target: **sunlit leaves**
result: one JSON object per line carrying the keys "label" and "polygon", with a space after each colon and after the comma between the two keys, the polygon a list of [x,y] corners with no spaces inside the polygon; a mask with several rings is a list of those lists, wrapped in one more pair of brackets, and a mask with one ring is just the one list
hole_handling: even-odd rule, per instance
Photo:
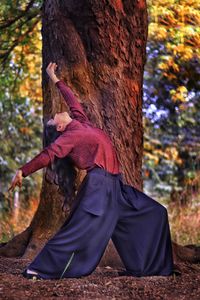
{"label": "sunlit leaves", "polygon": [[[200,128],[199,80],[200,76],[199,62],[200,56],[200,5],[199,1],[189,1],[185,0],[181,1],[148,1],[149,21],[149,29],[147,49],[147,62],[145,67],[144,80],[144,112],[147,119],[146,124],[146,131],[144,148],[145,152],[144,163],[146,168],[151,168],[151,173],[145,172],[160,185],[160,179],[165,184],[176,190],[183,189],[187,176],[191,171],[191,166],[195,164],[197,172],[200,166],[198,162],[198,151],[200,144],[200,138],[199,134]],[[152,140],[159,140],[162,146],[153,143]],[[147,143],[152,144],[152,149],[147,147]],[[154,156],[159,156],[159,161]]]}
{"label": "sunlit leaves", "polygon": [[[17,1],[9,1],[5,0],[1,1],[0,22],[0,83],[0,118],[1,138],[3,142],[0,146],[1,159],[0,163],[1,189],[5,193],[8,183],[16,169],[32,158],[41,149],[42,125],[41,118],[42,112],[41,99],[42,101],[41,78],[41,29],[40,12],[41,0]],[[28,187],[33,188],[33,183],[30,178]]]}
{"label": "sunlit leaves", "polygon": [[13,60],[14,64],[20,64],[20,59],[23,54],[23,63],[26,67],[23,71],[23,75],[24,79],[19,86],[19,92],[22,97],[28,97],[33,100],[40,101],[42,100],[41,77],[41,40],[41,36],[40,32],[41,28],[40,22],[33,31],[34,37],[31,45],[27,44],[23,45],[18,45],[15,49],[13,53]]}
{"label": "sunlit leaves", "polygon": [[[187,99],[188,93],[187,88],[184,86],[179,86],[176,90],[174,89],[171,90],[170,93],[172,101],[176,102],[178,101],[183,102],[187,101],[188,97]],[[180,109],[183,109],[183,107],[181,108],[181,104],[179,107]]]}

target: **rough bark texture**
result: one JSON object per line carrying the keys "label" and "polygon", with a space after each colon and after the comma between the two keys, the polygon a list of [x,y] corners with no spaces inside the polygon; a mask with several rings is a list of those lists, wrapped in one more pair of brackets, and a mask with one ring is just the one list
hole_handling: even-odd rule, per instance
{"label": "rough bark texture", "polygon": [[[82,102],[89,117],[93,122],[109,134],[116,148],[121,165],[123,174],[126,182],[142,190],[142,178],[141,174],[143,138],[142,115],[142,94],[143,72],[146,59],[147,23],[147,12],[145,0],[101,0],[59,0],[47,0],[43,2],[42,13],[42,28],[43,48],[42,83],[44,106],[44,117],[67,109],[54,84],[50,81],[46,72],[46,67],[51,60],[59,65],[58,77],[65,80]],[[23,258],[33,258],[45,243],[57,230],[61,225],[66,217],[61,212],[61,199],[57,191],[58,187],[50,184],[43,180],[40,205],[30,225],[26,230],[16,237],[19,246],[13,251],[13,240],[9,242],[0,249],[0,255],[11,256],[23,256]],[[111,242],[100,264],[121,265],[121,262]],[[84,176],[84,172],[80,172],[79,181]],[[179,247],[175,245],[176,250]]]}
{"label": "rough bark texture", "polygon": [[[145,1],[116,1],[112,0],[106,1],[91,0],[67,1],[47,0],[43,2],[42,13],[42,29],[43,49],[42,84],[44,104],[44,117],[67,108],[54,85],[49,79],[46,73],[46,67],[50,61],[57,62],[59,67],[58,76],[66,82],[78,96],[91,120],[106,131],[110,136],[117,150],[123,173],[127,182],[142,189],[141,169],[142,157],[142,139],[143,135],[142,122],[142,91],[143,71],[145,60],[145,51],[147,36],[147,14]],[[57,186],[49,184],[43,179],[40,205],[27,231],[16,237],[21,242],[21,249],[15,252],[17,257],[25,251],[23,245],[28,245],[23,257],[30,258],[34,256],[42,246],[59,227],[67,216],[61,215],[61,200],[57,190]],[[5,255],[4,251],[6,246],[6,256],[13,256],[13,249],[8,249],[12,242],[1,248],[0,253]],[[81,179],[85,172],[81,172]]]}
{"label": "rough bark texture", "polygon": [[49,82],[45,69],[50,60],[56,61],[61,69],[59,76],[68,83],[84,103],[89,116],[99,126],[108,132],[116,147],[125,177],[128,182],[141,188],[142,184],[141,178],[142,144],[143,131],[142,126],[142,93],[143,71],[145,60],[145,52],[147,36],[147,15],[145,1],[93,1],[46,1],[43,13],[43,81],[44,103],[44,115],[57,111],[60,102],[53,101],[58,97],[54,86]]}
{"label": "rough bark texture", "polygon": [[[50,60],[57,61],[60,69],[59,76],[64,79],[77,95],[83,104],[90,119],[109,134],[117,150],[123,173],[127,182],[140,188],[142,187],[141,174],[143,134],[142,121],[142,93],[143,71],[145,60],[145,52],[147,36],[147,14],[145,1],[93,1],[58,1],[46,1],[43,10],[43,70],[44,116],[63,108],[58,99],[58,94],[54,86],[49,81],[45,69]],[[111,244],[102,261],[106,263],[110,257],[110,247],[114,250]]]}

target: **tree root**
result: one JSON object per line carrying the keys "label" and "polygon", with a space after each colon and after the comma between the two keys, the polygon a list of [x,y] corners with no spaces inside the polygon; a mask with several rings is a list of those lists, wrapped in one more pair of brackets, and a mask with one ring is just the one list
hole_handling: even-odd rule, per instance
{"label": "tree root", "polygon": [[187,262],[195,264],[200,262],[200,247],[194,245],[190,245],[182,246],[174,242],[172,242],[173,250],[173,255],[175,263],[183,262]]}
{"label": "tree root", "polygon": [[6,243],[1,243],[0,246],[0,256],[7,257],[21,257],[24,253],[25,252],[31,236],[32,234],[32,230],[30,226],[24,230],[24,231],[19,234],[15,236],[9,241]]}

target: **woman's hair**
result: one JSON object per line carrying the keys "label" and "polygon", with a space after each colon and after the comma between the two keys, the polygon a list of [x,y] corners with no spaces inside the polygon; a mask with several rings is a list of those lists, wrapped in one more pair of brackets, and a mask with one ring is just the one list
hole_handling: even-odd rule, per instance
{"label": "woman's hair", "polygon": [[[76,187],[76,183],[75,183],[77,175],[77,171],[76,170],[73,162],[70,157],[67,156],[63,158],[59,158],[55,157],[54,161],[52,164],[47,167],[46,176],[45,176],[47,181],[57,184],[59,187],[59,191],[65,196],[64,205],[69,204],[70,207],[75,195]],[[59,137],[61,133],[56,130],[56,126],[54,125],[47,125],[47,123],[44,127],[44,141],[45,147],[49,145],[51,143],[55,141],[55,139]]]}

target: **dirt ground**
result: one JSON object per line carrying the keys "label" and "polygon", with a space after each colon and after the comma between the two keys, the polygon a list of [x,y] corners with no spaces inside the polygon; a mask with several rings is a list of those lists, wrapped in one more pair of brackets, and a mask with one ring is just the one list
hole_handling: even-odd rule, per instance
{"label": "dirt ground", "polygon": [[23,259],[4,258],[0,256],[0,299],[23,299],[96,299],[133,299],[135,300],[140,299],[144,300],[163,299],[177,300],[188,299],[200,299],[200,265],[191,265],[181,264],[182,274],[181,276],[170,276],[166,277],[162,276],[140,277],[141,278],[122,276],[118,276],[117,269],[113,269],[109,267],[98,267],[91,275],[78,279],[46,280],[40,280],[38,281],[25,279],[20,273],[30,261]]}

